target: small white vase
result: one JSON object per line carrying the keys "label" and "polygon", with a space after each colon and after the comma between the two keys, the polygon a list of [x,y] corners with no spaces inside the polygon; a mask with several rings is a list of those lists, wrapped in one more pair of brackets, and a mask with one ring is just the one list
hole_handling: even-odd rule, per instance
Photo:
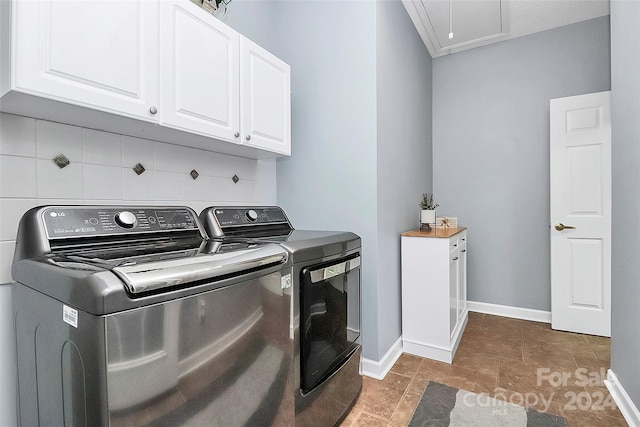
{"label": "small white vase", "polygon": [[421,224],[434,224],[435,226],[436,218],[436,211],[434,210],[421,210],[420,220]]}

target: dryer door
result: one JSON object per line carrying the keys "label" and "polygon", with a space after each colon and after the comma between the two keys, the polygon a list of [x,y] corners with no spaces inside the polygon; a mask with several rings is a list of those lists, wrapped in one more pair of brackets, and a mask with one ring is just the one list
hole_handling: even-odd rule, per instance
{"label": "dryer door", "polygon": [[302,269],[301,276],[300,296],[301,324],[301,387],[303,394],[308,393],[339,368],[347,358],[358,346],[360,331],[360,253]]}

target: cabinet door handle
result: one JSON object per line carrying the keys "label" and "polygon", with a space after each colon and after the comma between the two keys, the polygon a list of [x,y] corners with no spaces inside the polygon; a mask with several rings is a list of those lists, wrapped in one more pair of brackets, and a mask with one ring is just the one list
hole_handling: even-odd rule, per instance
{"label": "cabinet door handle", "polygon": [[453,261],[457,261],[459,258],[458,257],[454,257],[453,260]]}
{"label": "cabinet door handle", "polygon": [[251,140],[251,135],[247,135],[246,138],[247,141]]}
{"label": "cabinet door handle", "polygon": [[235,132],[234,137],[236,137],[236,138],[240,136],[240,133],[239,132]]}
{"label": "cabinet door handle", "polygon": [[456,247],[459,245],[455,244],[452,246]]}
{"label": "cabinet door handle", "polygon": [[466,251],[466,249],[463,249],[461,252],[465,253]]}
{"label": "cabinet door handle", "polygon": [[152,115],[155,115],[157,112],[158,111],[156,107],[155,106],[151,106],[149,110]]}

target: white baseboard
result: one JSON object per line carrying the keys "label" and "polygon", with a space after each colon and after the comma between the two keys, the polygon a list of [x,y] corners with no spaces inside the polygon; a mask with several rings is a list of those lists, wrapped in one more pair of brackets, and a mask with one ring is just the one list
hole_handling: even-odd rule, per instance
{"label": "white baseboard", "polygon": [[404,339],[402,343],[403,346],[402,351],[406,353],[451,364],[454,358],[456,351],[461,339],[468,320],[468,310],[464,311],[462,320],[454,333],[452,340],[451,345],[446,347],[432,344]]}
{"label": "white baseboard", "polygon": [[493,315],[513,318],[538,322],[551,323],[551,311],[546,311],[508,306],[486,303],[480,302],[468,301],[467,306],[469,311]]}
{"label": "white baseboard", "polygon": [[610,368],[607,373],[607,378],[604,382],[612,397],[630,427],[640,427],[640,412],[624,389],[622,385]]}
{"label": "white baseboard", "polygon": [[399,337],[397,341],[390,348],[380,361],[369,360],[363,357],[361,363],[361,374],[380,380],[382,380],[390,370],[394,364],[402,354],[402,337]]}

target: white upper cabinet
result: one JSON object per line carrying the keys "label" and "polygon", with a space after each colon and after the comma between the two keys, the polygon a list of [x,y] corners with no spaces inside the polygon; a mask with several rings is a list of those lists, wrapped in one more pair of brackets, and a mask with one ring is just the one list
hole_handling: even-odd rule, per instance
{"label": "white upper cabinet", "polygon": [[189,1],[162,1],[161,6],[161,71],[161,87],[162,97],[161,120],[166,125],[220,138],[229,141],[240,141],[239,108],[239,34]]}
{"label": "white upper cabinet", "polygon": [[11,89],[56,100],[145,120],[156,120],[153,111],[158,101],[157,87],[158,81],[157,59],[158,55],[157,36],[158,26],[157,3],[142,0],[130,1],[15,1],[11,3],[14,22],[11,35],[14,78]]}
{"label": "white upper cabinet", "polygon": [[252,146],[284,154],[291,154],[291,140],[290,66],[261,47],[242,36],[240,43],[241,53],[240,67],[241,71],[241,120],[243,143]]}
{"label": "white upper cabinet", "polygon": [[188,0],[22,0],[0,1],[0,111],[22,115],[253,158],[266,158],[290,154],[290,67]]}

